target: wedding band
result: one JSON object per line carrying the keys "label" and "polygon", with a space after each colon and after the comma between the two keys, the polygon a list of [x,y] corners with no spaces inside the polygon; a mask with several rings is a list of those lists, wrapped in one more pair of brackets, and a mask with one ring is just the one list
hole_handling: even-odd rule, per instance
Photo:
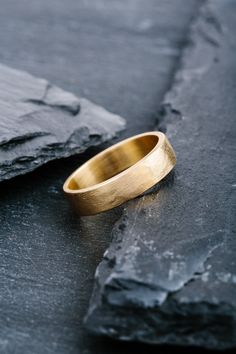
{"label": "wedding band", "polygon": [[147,132],[124,140],[108,148],[92,158],[72,173],[64,183],[63,190],[69,198],[79,215],[93,215],[113,208],[120,205],[125,202],[138,196],[153,186],[167,175],[172,170],[176,163],[176,158],[175,153],[166,136],[160,132]]}

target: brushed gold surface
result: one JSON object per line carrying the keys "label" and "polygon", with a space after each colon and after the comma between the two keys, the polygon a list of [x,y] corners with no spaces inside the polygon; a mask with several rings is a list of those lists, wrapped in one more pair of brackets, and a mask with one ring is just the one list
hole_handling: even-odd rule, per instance
{"label": "brushed gold surface", "polygon": [[176,163],[176,158],[175,153],[166,136],[160,132],[147,132],[124,140],[114,145],[93,157],[70,175],[64,184],[63,189],[66,194],[79,215],[93,215],[113,208],[141,194],[161,180],[172,170]]}

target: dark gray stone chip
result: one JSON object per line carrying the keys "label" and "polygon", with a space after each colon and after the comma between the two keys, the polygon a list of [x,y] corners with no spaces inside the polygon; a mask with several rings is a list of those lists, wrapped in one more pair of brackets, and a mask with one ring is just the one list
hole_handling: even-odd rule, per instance
{"label": "dark gray stone chip", "polygon": [[88,147],[100,144],[116,136],[118,132],[124,129],[125,123],[124,119],[117,115],[113,114],[83,98],[79,98],[70,93],[50,84],[47,80],[37,78],[25,72],[13,69],[0,64],[0,177],[0,181],[8,179],[33,170],[37,167],[51,160],[69,156],[78,153],[85,151]]}

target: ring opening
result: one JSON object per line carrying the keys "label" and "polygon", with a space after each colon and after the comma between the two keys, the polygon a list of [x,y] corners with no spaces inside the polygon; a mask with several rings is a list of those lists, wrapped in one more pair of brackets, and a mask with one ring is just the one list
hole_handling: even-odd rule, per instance
{"label": "ring opening", "polygon": [[87,163],[79,168],[77,172],[71,178],[67,186],[70,190],[76,190],[86,188],[105,181],[113,177],[122,172],[136,163],[148,154],[155,147],[158,142],[158,135],[151,135],[140,136],[133,139],[129,139],[123,143],[119,144],[112,149],[109,149],[103,153],[96,156]]}

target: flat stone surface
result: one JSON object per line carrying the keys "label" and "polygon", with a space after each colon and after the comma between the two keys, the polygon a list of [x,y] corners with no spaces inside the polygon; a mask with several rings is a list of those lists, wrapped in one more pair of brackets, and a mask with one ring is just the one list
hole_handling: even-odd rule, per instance
{"label": "flat stone surface", "polygon": [[165,92],[169,86],[169,82],[177,63],[180,49],[185,43],[189,21],[194,17],[202,0],[184,0],[185,7],[182,0],[167,0],[163,3],[159,0],[150,0],[146,3],[141,0],[128,0],[124,2],[119,0],[96,0],[92,1],[78,0],[40,0],[24,0],[20,2],[13,0],[0,0],[1,9],[0,14],[0,62],[15,68],[28,71],[37,76],[45,78],[62,88],[71,92],[80,97],[84,97],[127,119],[127,125],[126,136],[145,131],[153,128],[157,110]]}
{"label": "flat stone surface", "polygon": [[[160,103],[173,78],[173,72],[178,64],[179,54],[188,34],[189,23],[197,13],[200,0],[186,0],[183,7],[183,0],[148,1],[136,0],[96,0],[92,1],[72,0],[34,0],[8,1],[0,0],[0,62],[47,79],[65,90],[86,98],[125,118],[127,122],[127,129],[120,138],[154,128]],[[93,217],[79,218],[73,214],[62,192],[62,185],[66,177],[79,165],[99,151],[101,147],[73,157],[51,162],[30,173],[0,184],[0,259],[0,352],[6,354],[43,354],[47,353],[66,354],[105,354],[156,353],[157,349],[146,345],[117,342],[91,336],[83,327],[82,320],[86,312],[94,281],[94,272],[110,242],[112,227],[122,212],[122,208]],[[189,353],[189,349],[174,349],[175,353]],[[158,349],[162,353],[166,348]]]}
{"label": "flat stone surface", "polygon": [[123,118],[111,113],[87,100],[82,98],[78,98],[74,95],[57,87],[50,84],[47,80],[36,78],[25,72],[13,69],[0,64],[0,176],[0,180],[8,179],[33,170],[37,167],[51,160],[68,156],[84,151],[89,147],[103,143],[108,140],[115,137],[125,126],[125,122]]}
{"label": "flat stone surface", "polygon": [[113,230],[113,240],[96,272],[96,284],[86,320],[87,328],[95,333],[123,340],[189,346],[199,346],[214,349],[232,348],[236,346],[236,241],[235,236],[236,216],[236,142],[236,85],[236,45],[235,41],[236,25],[235,17],[236,2],[232,0],[222,1],[212,0],[204,7],[197,21],[193,27],[189,46],[184,52],[180,69],[177,73],[175,82],[167,95],[159,117],[159,124],[169,137],[177,153],[177,164],[174,172],[147,194],[129,203],[122,216]]}

